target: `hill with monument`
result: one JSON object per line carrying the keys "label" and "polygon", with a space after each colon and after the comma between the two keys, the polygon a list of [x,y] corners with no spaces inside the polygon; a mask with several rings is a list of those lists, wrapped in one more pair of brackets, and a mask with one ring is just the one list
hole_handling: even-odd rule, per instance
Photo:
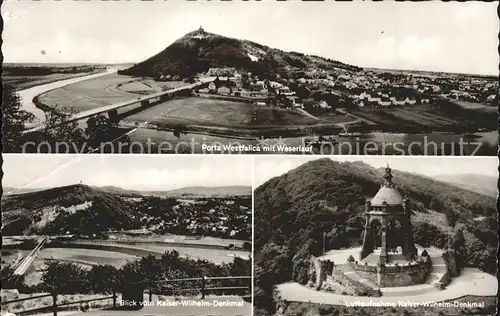
{"label": "hill with monument", "polygon": [[160,79],[171,76],[189,77],[207,71],[211,68],[233,67],[241,71],[249,71],[257,75],[272,73],[289,72],[293,70],[318,69],[328,70],[337,68],[352,71],[362,70],[361,68],[323,57],[308,55],[296,52],[288,52],[256,43],[251,41],[231,38],[216,34],[207,32],[201,27],[197,30],[186,34],[157,54],[127,69],[119,72],[126,75],[149,77],[154,77]]}
{"label": "hill with monument", "polygon": [[386,296],[401,291],[439,291],[445,289],[452,276],[456,276],[463,267],[474,267],[492,274],[496,272],[497,224],[494,198],[489,196],[470,191],[425,176],[389,169],[376,169],[362,162],[338,162],[323,158],[303,164],[281,176],[270,179],[255,190],[255,276],[256,280],[255,299],[257,309],[271,311],[275,306],[273,291],[277,285],[289,282],[297,282],[314,290],[339,293],[343,295]]}

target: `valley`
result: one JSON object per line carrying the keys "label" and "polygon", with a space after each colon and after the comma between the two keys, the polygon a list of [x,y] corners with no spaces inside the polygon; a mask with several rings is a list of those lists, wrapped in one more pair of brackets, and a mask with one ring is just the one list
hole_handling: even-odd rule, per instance
{"label": "valley", "polygon": [[[27,111],[35,114],[36,120],[25,124],[31,128],[44,122],[43,116],[49,113],[62,115],[52,128],[61,129],[68,124],[67,133],[77,127],[84,129],[83,134],[92,134],[90,127],[97,120],[107,121],[109,131],[96,136],[92,143],[101,144],[107,142],[123,144],[128,152],[159,152],[158,147],[169,147],[164,153],[181,152],[201,153],[200,148],[179,148],[176,143],[200,139],[207,144],[218,142],[225,144],[241,141],[250,144],[260,138],[279,141],[280,137],[289,138],[287,146],[293,146],[295,142],[304,143],[304,138],[326,137],[330,139],[326,150],[315,148],[313,152],[323,154],[337,153],[352,154],[351,150],[336,148],[339,144],[360,146],[373,141],[379,154],[381,150],[388,154],[425,152],[429,154],[457,154],[454,149],[461,140],[467,144],[460,149],[467,155],[490,155],[495,153],[498,135],[491,135],[496,129],[494,92],[497,86],[493,77],[443,73],[400,71],[369,68],[365,69],[326,58],[294,52],[287,52],[242,39],[231,38],[208,32],[201,28],[183,36],[149,59],[133,65],[109,65],[104,68],[79,67],[61,68],[70,73],[83,71],[107,71],[96,76],[41,89],[30,90],[15,80],[8,81],[19,93]],[[394,135],[417,139],[419,149],[414,149],[410,142],[402,141],[402,149],[381,149],[387,142],[395,146]],[[139,98],[194,84],[195,88],[161,97],[132,102]],[[437,141],[442,149],[428,151],[418,135],[429,135]],[[124,102],[130,105],[89,117],[84,114]],[[74,127],[65,122],[64,115],[83,115]],[[23,73],[36,72],[38,67],[13,67]],[[473,150],[472,142],[480,144],[480,150]],[[356,150],[355,154],[373,154],[363,150]],[[364,137],[344,136],[357,133]],[[28,150],[38,152],[41,148],[35,147]],[[69,142],[81,142],[77,138]],[[314,146],[322,144],[315,140]],[[43,133],[41,128],[33,130]]]}

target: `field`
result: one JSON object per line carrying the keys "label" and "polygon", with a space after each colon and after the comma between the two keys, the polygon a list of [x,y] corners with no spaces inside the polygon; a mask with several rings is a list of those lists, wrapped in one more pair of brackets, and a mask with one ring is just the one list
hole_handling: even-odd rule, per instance
{"label": "field", "polygon": [[229,127],[262,127],[268,125],[275,126],[297,124],[315,124],[317,121],[296,111],[277,108],[273,109],[244,102],[227,101],[196,97],[176,99],[152,107],[135,114],[129,116],[124,120],[138,122],[149,122],[160,125],[209,124],[214,126]]}
{"label": "field", "polygon": [[214,100],[196,97],[189,98],[175,99],[152,107],[135,114],[131,115],[126,118],[127,121],[134,121],[143,122],[152,120],[159,123],[175,122],[176,123],[184,122],[188,124],[203,124],[203,123],[236,125],[247,124],[251,118],[252,104],[240,102],[234,102],[219,100]]}
{"label": "field", "polygon": [[94,65],[68,65],[64,64],[46,65],[33,65],[7,64],[3,68],[2,78],[3,84],[13,85],[16,90],[24,90],[32,87],[57,81],[67,79],[78,77],[94,72],[100,71],[104,69],[104,66]]}
{"label": "field", "polygon": [[186,85],[186,83],[179,81],[175,81],[163,82],[155,81],[150,78],[140,78],[130,82],[123,84],[117,87],[120,90],[126,92],[137,94],[143,94],[145,95],[161,91],[175,88],[181,86]]}
{"label": "field", "polygon": [[449,132],[473,132],[479,129],[485,129],[492,130],[496,128],[497,124],[497,118],[493,107],[466,107],[449,102],[444,101],[443,103],[437,104],[408,106],[384,109],[380,108],[353,109],[348,112],[377,124],[376,129],[387,132],[404,132],[413,133],[438,131]]}
{"label": "field", "polygon": [[250,125],[262,127],[268,125],[272,126],[281,125],[309,125],[318,123],[318,121],[304,114],[294,110],[288,110],[290,109],[260,107],[255,109],[253,115]]}
{"label": "field", "polygon": [[45,105],[54,108],[71,108],[78,112],[92,109],[136,98],[139,94],[130,93],[118,89],[117,86],[131,81],[131,77],[115,74],[111,74],[88,80],[83,81],[43,93],[39,97],[39,101]]}

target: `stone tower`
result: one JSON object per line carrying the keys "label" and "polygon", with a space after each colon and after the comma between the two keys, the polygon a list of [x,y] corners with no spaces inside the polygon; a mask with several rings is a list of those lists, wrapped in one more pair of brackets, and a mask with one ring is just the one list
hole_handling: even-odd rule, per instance
{"label": "stone tower", "polygon": [[409,199],[403,198],[401,194],[392,181],[392,174],[391,169],[388,165],[385,170],[384,179],[385,181],[377,193],[371,200],[366,202],[365,209],[366,222],[365,223],[362,249],[360,255],[360,260],[362,260],[375,251],[376,247],[380,249],[379,264],[384,265],[390,261],[390,257],[389,250],[394,250],[401,246],[402,254],[406,260],[410,261],[417,257],[417,250],[414,243],[411,223],[410,219],[411,213],[411,207]]}

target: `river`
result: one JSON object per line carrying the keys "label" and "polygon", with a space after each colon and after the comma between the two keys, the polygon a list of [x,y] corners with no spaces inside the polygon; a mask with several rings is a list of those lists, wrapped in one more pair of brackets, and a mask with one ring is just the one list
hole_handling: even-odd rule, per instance
{"label": "river", "polygon": [[95,73],[89,75],[85,75],[78,77],[56,81],[51,83],[36,86],[23,90],[17,92],[20,97],[21,101],[21,109],[31,113],[36,117],[32,123],[26,125],[28,129],[35,127],[44,123],[46,118],[45,112],[37,107],[36,106],[33,101],[33,98],[45,92],[59,88],[82,81],[91,79],[110,74],[114,73],[118,70],[114,68],[108,68],[105,72]]}

